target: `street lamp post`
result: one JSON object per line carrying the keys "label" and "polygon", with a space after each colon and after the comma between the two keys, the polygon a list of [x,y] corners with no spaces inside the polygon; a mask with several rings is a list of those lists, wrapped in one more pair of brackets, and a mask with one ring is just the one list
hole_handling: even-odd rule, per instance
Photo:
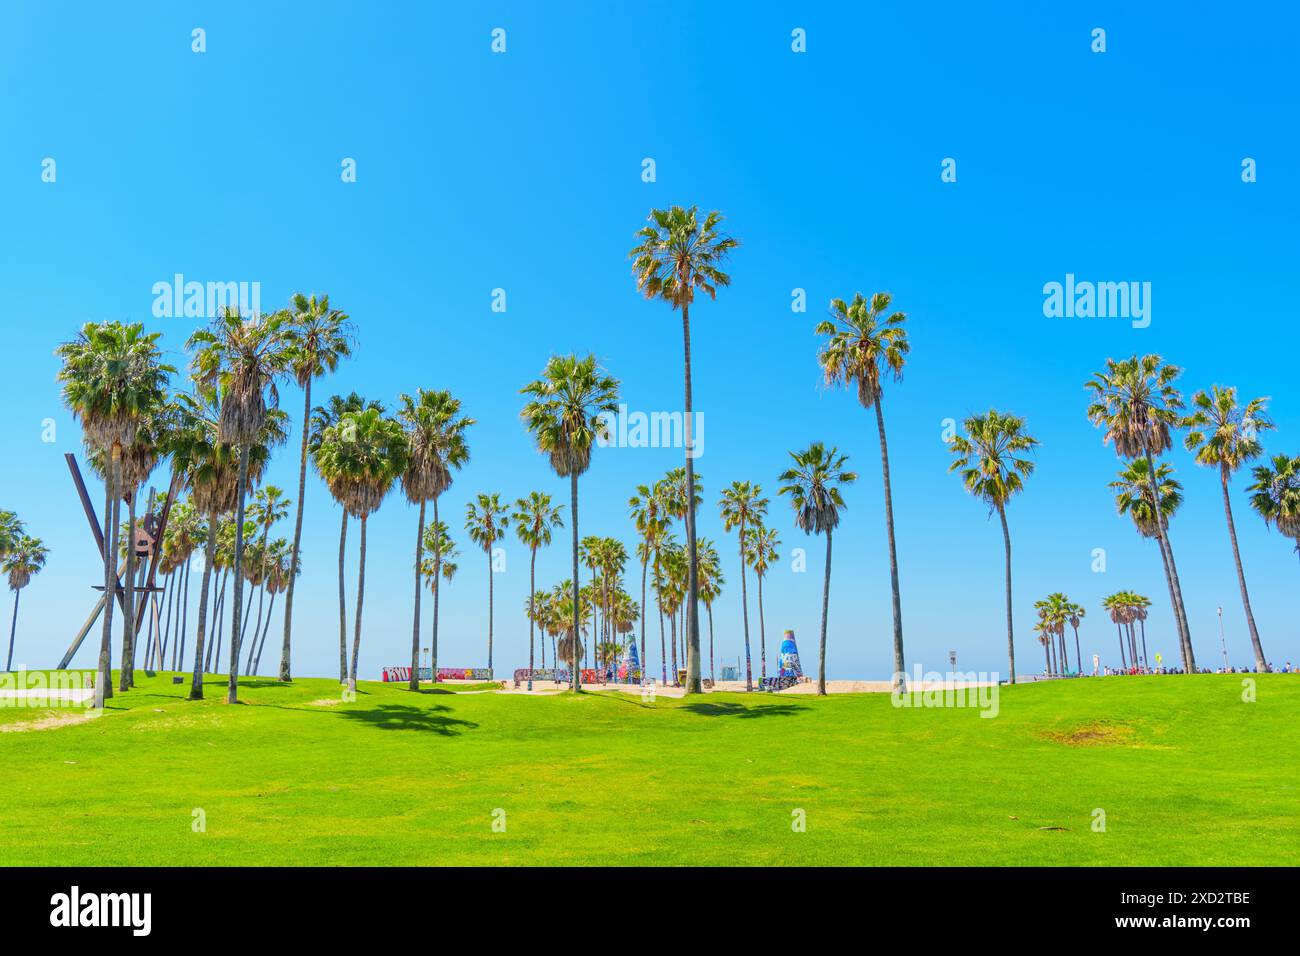
{"label": "street lamp post", "polygon": [[1223,617],[1223,610],[1220,605],[1217,609],[1220,627],[1221,643],[1224,663],[1225,673],[1229,668],[1228,656],[1226,649],[1226,641],[1224,636]]}

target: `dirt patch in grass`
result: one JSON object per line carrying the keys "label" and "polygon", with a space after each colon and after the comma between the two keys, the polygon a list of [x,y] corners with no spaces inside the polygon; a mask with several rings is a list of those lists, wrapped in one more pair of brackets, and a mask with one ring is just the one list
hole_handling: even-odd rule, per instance
{"label": "dirt patch in grass", "polygon": [[1047,731],[1040,735],[1045,739],[1068,746],[1086,747],[1091,746],[1134,745],[1134,728],[1122,722],[1104,721],[1094,721],[1060,731]]}
{"label": "dirt patch in grass", "polygon": [[79,712],[56,712],[44,717],[33,720],[17,722],[0,725],[0,732],[19,732],[45,730],[73,724],[81,723],[94,718],[98,714],[81,711]]}
{"label": "dirt patch in grass", "polygon": [[333,698],[323,698],[311,702],[311,705],[316,706],[335,706],[343,703],[342,697],[335,697]]}

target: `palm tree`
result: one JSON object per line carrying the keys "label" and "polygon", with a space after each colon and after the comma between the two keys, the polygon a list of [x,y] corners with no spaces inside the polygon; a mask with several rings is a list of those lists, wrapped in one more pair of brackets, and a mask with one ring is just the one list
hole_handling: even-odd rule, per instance
{"label": "palm tree", "polygon": [[470,539],[484,551],[488,560],[488,580],[489,588],[487,656],[489,672],[493,669],[493,606],[494,596],[493,579],[494,575],[492,549],[495,542],[506,534],[509,524],[509,515],[498,493],[487,494],[479,493],[476,502],[467,503],[465,527]]}
{"label": "palm tree", "polygon": [[1131,609],[1125,592],[1118,592],[1103,599],[1102,606],[1108,613],[1112,621],[1116,624],[1121,653],[1122,670],[1127,670],[1128,666],[1124,648],[1123,626],[1129,619]]}
{"label": "palm tree", "polygon": [[[594,590],[596,583],[596,574],[601,561],[600,553],[605,539],[596,535],[588,535],[579,541],[579,560],[590,572],[589,586]],[[591,645],[587,644],[585,663],[590,664]],[[593,606],[593,618],[598,614],[598,609]]]}
{"label": "palm tree", "polygon": [[[206,528],[196,523],[193,533],[203,533],[205,560],[200,590],[193,673],[189,698],[195,700],[203,698],[204,653],[207,648],[207,621],[212,572],[219,567],[218,546],[223,517],[235,510],[239,474],[238,453],[233,445],[220,439],[220,415],[224,404],[221,387],[199,386],[193,395],[180,395],[177,400],[178,418],[173,456],[176,473],[189,490],[194,510],[207,517]],[[255,486],[260,480],[273,448],[284,442],[287,436],[287,416],[280,410],[269,410],[255,442],[247,448],[247,480]]]}
{"label": "palm tree", "polygon": [[220,440],[239,448],[239,473],[235,515],[234,576],[228,703],[237,703],[242,601],[245,499],[248,487],[248,450],[255,443],[266,419],[269,397],[271,406],[278,404],[277,379],[287,367],[287,344],[284,332],[288,317],[283,313],[245,318],[233,307],[226,307],[209,329],[199,330],[191,336],[187,347],[198,348],[192,363],[196,381],[211,385],[219,381],[224,385],[218,435]]}
{"label": "palm tree", "polygon": [[341,506],[341,525],[338,561],[340,683],[345,683],[348,679],[347,633],[345,571],[346,539],[349,513],[344,501],[348,485],[331,483],[322,469],[321,450],[326,432],[347,414],[373,410],[382,415],[385,411],[384,405],[377,401],[367,400],[354,391],[345,397],[337,395],[331,396],[325,405],[316,407],[312,412],[309,442],[309,451],[316,470],[321,475],[335,500]]}
{"label": "palm tree", "polygon": [[[628,557],[628,552],[622,542],[612,537],[605,537],[598,548],[598,565],[600,573],[600,594],[603,636],[606,644],[615,640],[615,632],[611,619],[614,600],[622,588],[622,580]],[[607,665],[611,662],[607,659],[603,662]]]}
{"label": "palm tree", "polygon": [[276,597],[281,592],[287,589],[289,583],[299,572],[300,568],[292,563],[292,543],[280,537],[269,543],[267,549],[269,553],[269,562],[265,587],[271,593],[271,600],[253,662],[252,673],[257,674],[260,669],[260,660],[272,619]]}
{"label": "palm tree", "polygon": [[1252,493],[1251,506],[1264,520],[1268,527],[1275,525],[1282,534],[1295,540],[1297,553],[1300,553],[1300,456],[1290,457],[1280,454],[1273,457],[1269,465],[1255,466],[1252,471],[1255,482],[1246,489]]}
{"label": "palm tree", "polygon": [[7,575],[9,587],[14,594],[14,604],[6,667],[6,671],[12,670],[12,663],[20,592],[45,565],[48,552],[41,539],[24,535],[5,551],[0,563],[0,573]]}
{"label": "palm tree", "polygon": [[[330,306],[328,295],[309,297],[297,292],[293,297],[290,310],[291,317],[284,330],[288,367],[304,395],[297,507],[290,567],[299,567],[310,431],[312,383],[315,379],[335,371],[340,361],[351,355],[353,338],[346,314]],[[295,573],[288,576],[284,614],[284,636],[278,680],[291,681],[290,658],[294,588],[296,577]]]}
{"label": "palm tree", "polygon": [[[541,378],[525,386],[520,392],[529,397],[521,416],[541,452],[547,455],[556,475],[570,477],[572,553],[572,607],[574,641],[579,627],[578,571],[579,545],[578,477],[589,468],[593,443],[608,434],[608,419],[618,411],[618,381],[597,367],[594,354],[584,358],[571,355],[551,357]],[[580,676],[575,663],[572,671],[574,692],[580,689]]]}
{"label": "palm tree", "polygon": [[816,333],[828,337],[818,358],[828,385],[856,386],[859,403],[866,409],[875,408],[880,445],[888,551],[891,575],[894,657],[894,687],[897,692],[904,687],[905,671],[899,578],[896,548],[889,460],[882,406],[883,395],[882,378],[887,375],[899,382],[910,347],[904,325],[907,317],[902,311],[887,314],[893,299],[888,293],[878,292],[868,299],[857,292],[851,302],[836,298],[831,301],[831,317],[818,324]]}
{"label": "palm tree", "polygon": [[700,597],[706,608],[708,618],[709,640],[709,681],[716,685],[714,635],[712,608],[714,601],[720,596],[725,580],[717,550],[709,538],[699,538],[699,589]]}
{"label": "palm tree", "polygon": [[[730,277],[719,268],[739,241],[718,231],[723,218],[717,211],[708,212],[701,220],[697,207],[674,206],[667,210],[653,209],[649,215],[648,224],[637,233],[638,244],[630,252],[638,290],[648,299],[661,299],[682,314],[685,396],[684,413],[686,442],[685,469],[687,488],[694,487],[693,409],[689,310],[698,289],[714,300],[717,288],[730,285]],[[689,560],[687,608],[687,694],[701,692],[698,608],[698,559],[696,545],[695,505],[690,502],[686,517],[686,548]]]}
{"label": "palm tree", "polygon": [[[261,533],[260,540],[257,545],[257,559],[253,568],[260,588],[254,638],[258,636],[262,619],[264,602],[269,576],[269,566],[272,556],[268,546],[270,531],[274,525],[286,517],[291,503],[286,497],[282,489],[273,485],[267,485],[255,493],[253,506],[248,510]],[[251,673],[254,658],[261,652],[255,639],[249,649],[248,662],[245,669]],[[246,634],[241,631],[241,644]]]}
{"label": "palm tree", "polygon": [[1218,468],[1227,526],[1250,636],[1258,670],[1265,670],[1266,663],[1251,606],[1238,544],[1229,491],[1230,476],[1248,462],[1260,457],[1263,448],[1257,433],[1274,428],[1266,413],[1267,398],[1252,399],[1243,407],[1238,403],[1236,388],[1215,386],[1209,392],[1197,391],[1192,398],[1192,411],[1181,423],[1190,430],[1185,438],[1185,448],[1194,453],[1197,464]]}
{"label": "palm tree", "polygon": [[1068,670],[1068,657],[1064,641],[1064,627],[1069,615],[1069,602],[1065,593],[1055,592],[1042,600],[1035,602],[1034,606],[1039,612],[1040,621],[1045,623],[1054,640],[1059,638],[1060,662],[1061,660],[1060,672],[1063,677]]}
{"label": "palm tree", "polygon": [[554,529],[563,527],[562,507],[554,506],[550,495],[534,491],[525,498],[519,498],[515,503],[515,512],[510,518],[520,542],[528,548],[530,553],[529,628],[529,675],[527,685],[529,692],[533,689],[532,673],[534,666],[534,625],[537,619],[535,566],[537,549],[551,545]]}
{"label": "palm tree", "polygon": [[576,579],[571,579],[555,586],[551,593],[551,600],[554,610],[555,623],[560,636],[556,647],[556,660],[567,661],[575,686],[579,681],[577,675],[580,667],[584,648],[581,633],[590,618],[592,610],[587,592],[576,585]]}
{"label": "palm tree", "polygon": [[103,551],[105,608],[96,688],[97,703],[111,695],[111,629],[117,584],[116,560],[122,459],[124,449],[130,445],[141,419],[162,401],[172,367],[161,362],[157,333],[144,333],[142,323],[86,323],[72,341],[60,345],[55,354],[64,362],[56,378],[62,385],[62,399],[80,423],[87,442],[102,452],[107,461],[105,536]]}
{"label": "palm tree", "polygon": [[826,449],[822,442],[816,441],[803,451],[789,453],[796,465],[781,474],[778,480],[784,483],[778,490],[778,494],[789,495],[796,517],[796,525],[807,534],[826,534],[826,549],[819,659],[818,695],[826,695],[825,672],[829,591],[832,553],[832,531],[838,525],[841,512],[845,507],[840,488],[857,480],[856,473],[845,470],[847,456],[839,453],[837,448]]}
{"label": "palm tree", "polygon": [[393,485],[407,468],[409,451],[406,434],[399,421],[384,416],[375,408],[357,412],[347,412],[323,434],[318,455],[318,465],[332,491],[351,515],[360,521],[360,550],[353,645],[348,680],[349,690],[355,693],[362,628],[366,564],[368,519],[381,505]]}
{"label": "palm tree", "polygon": [[428,582],[434,598],[434,610],[431,637],[431,681],[437,683],[438,636],[437,625],[441,581],[451,582],[459,568],[455,560],[459,553],[450,536],[446,523],[436,519],[425,528],[424,550],[432,556],[422,564],[422,571]]}
{"label": "palm tree", "polygon": [[408,501],[419,504],[419,511],[415,563],[416,579],[412,637],[410,690],[418,690],[420,602],[426,504],[430,499],[434,502],[436,522],[438,497],[452,484],[451,468],[460,468],[468,459],[468,449],[462,433],[474,420],[459,416],[460,403],[447,391],[430,391],[419,389],[415,398],[404,394],[399,397],[400,407],[398,416],[406,426],[410,453],[407,471],[400,480]]}
{"label": "palm tree", "polygon": [[1079,627],[1086,614],[1086,608],[1079,604],[1069,603],[1066,608],[1067,614],[1067,620],[1073,630],[1076,642],[1076,659],[1079,670],[1079,675],[1083,677],[1083,660],[1081,654],[1079,638]]}
{"label": "palm tree", "polygon": [[[641,588],[641,608],[647,607],[646,600],[647,570],[652,557],[657,559],[657,544],[666,530],[666,520],[662,513],[662,499],[652,488],[643,484],[637,486],[636,493],[629,500],[628,505],[637,531],[641,538],[637,548],[637,555],[642,565]],[[641,614],[640,646],[643,684],[648,670],[646,656],[645,615]]]}
{"label": "palm tree", "polygon": [[745,481],[735,481],[723,491],[719,504],[725,531],[738,530],[738,549],[741,565],[742,605],[742,617],[746,664],[746,691],[752,691],[752,671],[747,610],[747,589],[745,571],[745,540],[746,524],[759,524],[766,515],[768,499],[761,497],[761,486]]}
{"label": "palm tree", "polygon": [[[648,561],[652,569],[652,577],[658,611],[659,627],[661,639],[661,682],[667,685],[667,671],[666,640],[664,630],[664,608],[662,596],[665,581],[664,574],[664,556],[673,545],[673,538],[664,519],[658,519],[647,524],[643,531],[643,539],[638,546],[638,555],[643,562],[643,569]],[[642,657],[643,673],[649,669],[645,655],[644,614],[642,620]]]}
{"label": "palm tree", "polygon": [[[1157,538],[1160,526],[1164,527],[1167,542],[1169,524],[1183,502],[1182,486],[1173,476],[1172,465],[1158,464],[1153,475],[1149,458],[1136,458],[1118,473],[1117,480],[1108,484],[1115,491],[1117,510],[1120,515],[1127,514],[1133,521],[1136,528],[1144,538]],[[1160,522],[1156,518],[1156,504],[1159,500]],[[1168,576],[1169,565],[1164,566]],[[1136,655],[1136,642],[1132,648]]]}
{"label": "palm tree", "polygon": [[[1166,364],[1156,353],[1140,357],[1136,355],[1119,362],[1108,358],[1106,371],[1095,374],[1085,386],[1094,396],[1087,410],[1087,417],[1094,426],[1104,428],[1104,442],[1112,443],[1118,456],[1131,460],[1142,456],[1153,461],[1172,445],[1171,430],[1179,424],[1182,399],[1173,383],[1182,372],[1178,367]],[[1195,661],[1178,572],[1165,527],[1164,514],[1157,488],[1154,514],[1156,535],[1166,567],[1166,574],[1179,635],[1184,669],[1189,674],[1195,672]]]}
{"label": "palm tree", "polygon": [[763,581],[769,569],[778,559],[778,548],[781,542],[775,529],[765,528],[760,522],[746,531],[744,543],[745,559],[754,570],[758,585],[758,604],[760,624],[760,679],[766,679],[766,658],[765,625],[763,598]]}
{"label": "palm tree", "polygon": [[1015,660],[1013,619],[1011,542],[1005,509],[1011,498],[1023,489],[1023,482],[1033,471],[1033,462],[1021,456],[1038,446],[1038,441],[1024,431],[1025,422],[1023,418],[990,409],[988,414],[969,416],[964,423],[966,434],[954,437],[949,448],[955,457],[949,471],[960,471],[966,490],[998,513],[1004,537],[1006,609],[1010,683],[1015,683]]}

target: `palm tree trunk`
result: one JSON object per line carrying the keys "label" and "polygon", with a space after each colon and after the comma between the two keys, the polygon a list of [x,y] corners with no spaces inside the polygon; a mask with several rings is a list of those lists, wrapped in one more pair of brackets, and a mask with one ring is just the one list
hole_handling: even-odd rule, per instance
{"label": "palm tree trunk", "polygon": [[159,668],[164,669],[164,662],[169,641],[172,639],[173,616],[176,610],[178,583],[177,567],[167,575],[164,598],[164,625],[161,636],[162,638],[159,657]]}
{"label": "palm tree trunk", "polygon": [[290,575],[286,592],[282,654],[278,679],[282,681],[291,681],[290,655],[292,624],[292,612],[296,573],[298,566],[303,520],[311,399],[311,378],[309,377],[304,389],[304,410],[300,448],[300,467],[295,525],[290,564]]}
{"label": "palm tree trunk", "polygon": [[223,631],[226,589],[231,569],[222,569],[220,588],[218,592],[212,632],[216,639],[214,645],[210,641],[209,656],[206,668],[208,672],[215,673],[220,664],[220,658],[224,635]]}
{"label": "palm tree trunk", "polygon": [[425,525],[426,503],[422,499],[419,507],[417,540],[415,552],[415,590],[413,620],[413,631],[411,653],[411,672],[408,690],[419,691],[419,633],[421,606],[421,571],[423,556],[423,538]]}
{"label": "palm tree trunk", "polygon": [[120,445],[115,443],[112,447],[107,485],[105,543],[105,609],[99,660],[99,675],[97,680],[96,705],[102,707],[102,700],[111,698],[113,694],[111,682],[111,628],[114,606],[117,599],[117,575],[116,560],[118,531],[118,501],[117,488],[120,482]]}
{"label": "palm tree trunk", "polygon": [[182,593],[182,604],[180,614],[180,624],[179,643],[177,647],[177,655],[174,669],[179,670],[183,663],[187,636],[188,614],[188,595],[191,572],[190,564],[192,555],[187,557],[184,570],[184,583]]}
{"label": "palm tree trunk", "polygon": [[707,606],[707,610],[709,633],[710,661],[710,680],[714,687],[716,687],[714,640],[714,633],[711,602]]}
{"label": "palm tree trunk", "polygon": [[1012,553],[1011,540],[1004,505],[1000,504],[997,507],[1004,537],[1005,559],[1005,586],[1008,650],[1009,670],[1009,683],[1015,684],[1015,662],[1013,616],[1012,583]]}
{"label": "palm tree trunk", "polygon": [[826,678],[825,673],[829,588],[831,572],[832,546],[832,536],[831,529],[827,528],[826,533],[827,545],[823,592],[823,601],[821,625],[819,658],[818,695],[826,696]]}
{"label": "palm tree trunk", "polygon": [[1045,674],[1050,676],[1052,669],[1049,647],[1048,642],[1044,641],[1043,646],[1045,657]]}
{"label": "palm tree trunk", "polygon": [[763,601],[763,574],[756,574],[758,591],[758,605],[760,620],[760,679],[764,680],[766,676],[765,624]]}
{"label": "palm tree trunk", "polygon": [[493,671],[493,636],[494,588],[492,558],[492,546],[490,541],[486,549],[489,568],[489,608],[488,631],[488,669],[491,675]]}
{"label": "palm tree trunk", "polygon": [[16,631],[16,624],[18,613],[19,599],[21,591],[19,588],[14,591],[14,602],[12,619],[11,624],[11,632],[8,650],[7,661],[5,671],[12,671],[12,662]]}
{"label": "palm tree trunk", "polygon": [[249,449],[246,444],[240,447],[240,456],[236,513],[234,564],[234,576],[230,657],[230,672],[228,686],[227,703],[234,704],[238,702],[237,682],[239,669],[240,631],[244,574],[243,568],[245,499],[247,489]]}
{"label": "palm tree trunk", "polygon": [[647,589],[647,578],[648,558],[647,554],[647,560],[643,560],[642,589],[642,600],[640,606],[640,649],[641,653],[640,660],[641,675],[640,679],[641,685],[645,684],[648,671],[648,660],[646,656],[646,615],[648,608],[646,603]]}
{"label": "palm tree trunk", "polygon": [[360,519],[360,539],[359,548],[360,552],[354,634],[351,662],[351,666],[348,678],[348,684],[349,690],[355,693],[356,687],[362,624],[362,616],[364,596],[368,514]]}
{"label": "palm tree trunk", "polygon": [[[570,473],[571,494],[572,536],[572,573],[573,605],[572,634],[575,642],[579,639],[580,627],[579,567],[578,492],[577,473]],[[570,662],[572,691],[576,693],[581,689],[581,678],[576,643],[572,647]]]}
{"label": "palm tree trunk", "polygon": [[742,517],[738,527],[739,535],[739,552],[741,564],[742,602],[742,612],[743,634],[746,658],[746,692],[753,692],[751,653],[748,628],[747,602],[746,564],[744,552],[744,540],[745,522]]}
{"label": "palm tree trunk", "polygon": [[1060,650],[1063,676],[1067,673],[1069,668],[1068,655],[1068,646],[1065,637],[1063,627],[1057,634]]}
{"label": "palm tree trunk", "polygon": [[1195,669],[1194,654],[1191,642],[1190,631],[1181,590],[1181,586],[1171,546],[1168,539],[1166,526],[1161,504],[1161,494],[1158,481],[1155,477],[1156,457],[1153,449],[1148,444],[1147,451],[1147,459],[1152,475],[1151,485],[1158,538],[1167,560],[1169,582],[1176,620],[1179,632],[1184,668],[1187,673],[1193,673]]}
{"label": "palm tree trunk", "polygon": [[[258,588],[259,594],[256,624],[253,629],[254,640],[253,646],[250,650],[250,662],[252,657],[251,651],[256,647],[258,635],[262,619],[266,587],[266,548],[268,544],[270,525],[264,523],[261,541],[261,556],[259,562],[259,575],[261,582]],[[240,640],[242,644],[248,628],[246,619]]]}
{"label": "palm tree trunk", "polygon": [[1073,629],[1076,640],[1076,658],[1079,676],[1083,676],[1083,661],[1081,654],[1078,631],[1077,626],[1073,626]]}
{"label": "palm tree trunk", "polygon": [[197,616],[197,628],[193,672],[189,700],[203,700],[203,681],[205,630],[207,619],[207,608],[211,586],[211,576],[216,550],[217,518],[215,513],[209,517],[207,540],[205,547],[205,562],[202,576]]}
{"label": "palm tree trunk", "polygon": [[659,605],[659,621],[661,637],[661,677],[663,686],[667,686],[667,649],[665,639],[665,630],[664,617],[662,605]]}
{"label": "palm tree trunk", "polygon": [[693,458],[693,412],[689,305],[683,302],[682,311],[684,354],[685,405],[684,413],[686,442],[685,475],[687,505],[685,522],[688,554],[688,588],[684,635],[687,673],[686,694],[701,693],[701,652],[698,609],[698,559],[696,539],[696,511]]}
{"label": "palm tree trunk", "polygon": [[901,693],[905,688],[905,665],[901,616],[901,600],[895,534],[890,470],[885,427],[882,406],[882,395],[877,393],[874,404],[878,427],[881,456],[888,550],[891,578],[891,590],[893,621],[893,641],[895,676],[894,681],[894,692]]}
{"label": "palm tree trunk", "polygon": [[1226,518],[1235,565],[1249,632],[1256,659],[1257,671],[1262,672],[1267,666],[1252,610],[1239,549],[1229,494],[1228,473],[1221,469],[1221,480]]}
{"label": "palm tree trunk", "polygon": [[136,489],[131,489],[128,499],[128,539],[126,545],[125,598],[123,612],[123,648],[121,659],[119,678],[119,690],[125,692],[134,685],[133,676],[135,656],[135,632],[136,628],[135,603],[136,592],[135,581],[136,560],[135,547],[135,515]]}
{"label": "palm tree trunk", "polygon": [[1145,667],[1150,671],[1150,667],[1145,638],[1145,621],[1143,619],[1139,621],[1141,633],[1142,659]]}
{"label": "palm tree trunk", "polygon": [[672,672],[674,679],[673,683],[675,687],[678,683],[679,672],[678,653],[678,615],[675,611],[670,616],[670,628],[672,659]]}
{"label": "palm tree trunk", "polygon": [[1127,671],[1128,667],[1125,653],[1123,632],[1119,620],[1116,621],[1117,629],[1117,633],[1119,636],[1119,644],[1121,652],[1121,656],[1122,670]]}
{"label": "palm tree trunk", "polygon": [[263,627],[260,639],[257,643],[257,651],[253,666],[253,673],[256,674],[260,669],[260,658],[264,648],[267,635],[269,631],[273,615],[274,606],[277,596],[276,592],[272,592],[270,601],[267,612],[265,623]]}
{"label": "palm tree trunk", "polygon": [[346,597],[345,590],[345,552],[348,516],[347,509],[343,508],[338,561],[340,650],[340,682],[345,684],[348,680],[347,647]]}
{"label": "palm tree trunk", "polygon": [[[438,677],[438,634],[439,608],[441,581],[441,543],[439,539],[434,558],[433,593],[433,616],[431,636],[431,682],[436,685]],[[433,498],[433,519],[435,528],[439,527],[438,496]]]}
{"label": "palm tree trunk", "polygon": [[533,691],[533,673],[535,661],[534,651],[535,641],[535,575],[536,545],[530,549],[529,627],[529,668],[527,686],[529,692]]}
{"label": "palm tree trunk", "polygon": [[1060,675],[1059,667],[1057,659],[1054,635],[1049,633],[1046,643],[1049,655],[1049,674],[1055,676]]}

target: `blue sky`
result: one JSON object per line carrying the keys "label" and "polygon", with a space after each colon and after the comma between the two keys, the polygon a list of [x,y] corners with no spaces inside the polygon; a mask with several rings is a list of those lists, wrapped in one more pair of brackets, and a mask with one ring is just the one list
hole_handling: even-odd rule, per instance
{"label": "blue sky", "polygon": [[[793,627],[809,663],[815,658],[824,547],[796,531],[774,486],[791,450],[818,438],[846,450],[861,474],[836,537],[828,669],[831,677],[884,677],[890,666],[890,622],[876,426],[850,395],[820,385],[813,328],[831,297],[888,289],[909,318],[912,352],[903,382],[886,393],[909,666],[943,667],[951,647],[963,668],[1005,670],[1000,528],[947,470],[942,421],[993,407],[1022,414],[1041,443],[1037,471],[1010,510],[1016,565],[1018,660],[1041,668],[1031,601],[1057,589],[1089,607],[1083,653],[1119,657],[1099,600],[1122,587],[1152,596],[1148,644],[1177,657],[1159,552],[1117,515],[1107,486],[1119,463],[1085,419],[1083,382],[1109,358],[1154,351],[1183,366],[1186,392],[1221,382],[1273,400],[1268,450],[1300,453],[1300,397],[1295,384],[1296,127],[1295,11],[1265,4],[1240,17],[1193,3],[1173,15],[1128,4],[1013,4],[1000,11],[934,3],[910,10],[848,4],[711,4],[384,4],[137,4],[129,15],[102,5],[18,2],[0,12],[0,251],[5,339],[0,499],[52,548],[49,566],[24,593],[15,661],[52,666],[88,610],[99,565],[61,456],[80,449],[80,433],[59,399],[53,350],[86,320],[145,320],[179,363],[194,320],[153,318],[153,283],[172,279],[260,281],[263,306],[282,305],[293,291],[328,292],[359,327],[358,353],[316,395],[355,390],[387,402],[416,387],[451,388],[474,418],[471,460],[443,501],[464,558],[443,602],[441,663],[474,667],[484,661],[487,558],[471,551],[460,524],[466,500],[478,491],[566,493],[519,425],[520,389],[555,352],[592,351],[617,378],[632,410],[680,408],[682,347],[677,316],[637,296],[625,256],[650,207],[685,202],[721,210],[742,245],[731,262],[733,286],[693,312],[696,406],[706,417],[701,533],[719,542],[730,585],[714,610],[719,657],[740,654],[738,559],[715,509],[720,487],[737,478],[764,484],[784,546],[765,590],[769,640]],[[1222,605],[1232,663],[1251,662],[1217,478],[1178,447],[1171,456],[1188,498],[1171,529],[1199,660],[1220,662],[1216,607]],[[372,521],[361,676],[408,659],[414,510],[395,494]],[[331,674],[335,663],[337,508],[310,474],[295,659],[298,674]],[[1261,638],[1274,663],[1300,659],[1294,604],[1299,567],[1288,543],[1249,512],[1240,476],[1232,498]],[[624,503],[633,488],[681,462],[675,449],[604,449],[582,481],[582,531],[633,538]],[[1043,283],[1079,279],[1152,283],[1152,323],[1043,317]],[[527,554],[513,543],[496,585],[498,669],[527,663]],[[296,435],[270,470],[275,484],[296,487]],[[567,552],[559,545],[539,556],[539,584],[563,578]],[[283,403],[299,424],[301,393],[288,386]],[[807,573],[790,571],[792,547],[808,550]],[[1257,160],[1258,182],[1241,182],[1242,158]],[[956,159],[957,183],[941,183],[940,162]],[[1090,52],[1092,28],[1106,29],[1106,53]],[[791,312],[792,289],[807,290],[808,312]],[[340,181],[344,157],[357,160],[357,183]],[[791,52],[792,29],[806,29],[807,53]],[[506,30],[506,53],[490,52],[491,30]],[[490,311],[492,289],[506,289],[507,312]],[[57,182],[41,182],[43,158],[56,159]],[[1107,572],[1091,572],[1093,548],[1106,549]],[[191,52],[193,28],[206,30],[206,53]],[[657,182],[641,181],[644,158],[655,159]],[[41,442],[44,419],[56,421],[57,441]]]}

